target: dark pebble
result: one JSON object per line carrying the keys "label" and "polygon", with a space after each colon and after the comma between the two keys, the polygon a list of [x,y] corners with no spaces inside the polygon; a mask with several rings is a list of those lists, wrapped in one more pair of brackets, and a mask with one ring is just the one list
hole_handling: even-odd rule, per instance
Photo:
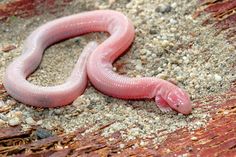
{"label": "dark pebble", "polygon": [[172,7],[168,4],[160,4],[155,10],[156,12],[167,13],[171,11],[172,9]]}
{"label": "dark pebble", "polygon": [[158,33],[156,29],[150,29],[149,33],[152,34],[157,34]]}
{"label": "dark pebble", "polygon": [[36,131],[36,135],[38,139],[43,139],[53,136],[52,132],[49,130],[42,128],[38,128]]}

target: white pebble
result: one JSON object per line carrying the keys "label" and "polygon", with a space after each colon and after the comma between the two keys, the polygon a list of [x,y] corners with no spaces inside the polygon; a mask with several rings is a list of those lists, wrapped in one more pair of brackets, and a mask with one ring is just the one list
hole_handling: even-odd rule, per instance
{"label": "white pebble", "polygon": [[171,4],[172,9],[173,8],[176,8],[177,7],[177,3],[175,2]]}
{"label": "white pebble", "polygon": [[176,24],[178,22],[176,20],[171,18],[169,21],[171,24]]}
{"label": "white pebble", "polygon": [[5,105],[4,101],[0,100],[0,107],[6,106]]}
{"label": "white pebble", "polygon": [[151,56],[154,58],[158,57],[157,56],[157,55],[153,53]]}
{"label": "white pebble", "polygon": [[124,144],[120,144],[120,148],[122,149],[126,146]]}
{"label": "white pebble", "polygon": [[160,67],[158,67],[157,71],[160,72],[162,72],[164,70]]}
{"label": "white pebble", "polygon": [[143,141],[141,141],[140,144],[141,146],[145,146],[147,143]]}
{"label": "white pebble", "polygon": [[152,53],[149,51],[147,51],[146,54],[148,56],[150,56]]}
{"label": "white pebble", "polygon": [[222,78],[220,75],[216,74],[214,76],[215,80],[219,82],[220,80],[221,82]]}
{"label": "white pebble", "polygon": [[194,141],[198,140],[197,137],[194,136],[190,138],[192,139],[190,140]]}
{"label": "white pebble", "polygon": [[21,122],[19,118],[18,117],[15,117],[11,118],[8,122],[8,124],[11,126],[16,126],[20,124]]}
{"label": "white pebble", "polygon": [[25,122],[30,125],[36,125],[37,124],[35,120],[34,121],[32,117],[29,117],[25,119]]}
{"label": "white pebble", "polygon": [[16,103],[16,101],[14,100],[7,100],[6,103],[8,105],[15,105]]}
{"label": "white pebble", "polygon": [[142,70],[143,68],[141,64],[137,64],[135,67],[136,70]]}

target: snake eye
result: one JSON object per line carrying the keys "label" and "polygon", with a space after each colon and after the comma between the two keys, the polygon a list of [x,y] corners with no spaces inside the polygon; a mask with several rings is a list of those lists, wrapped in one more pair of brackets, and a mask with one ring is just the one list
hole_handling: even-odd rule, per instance
{"label": "snake eye", "polygon": [[179,106],[177,103],[176,107],[178,108]]}

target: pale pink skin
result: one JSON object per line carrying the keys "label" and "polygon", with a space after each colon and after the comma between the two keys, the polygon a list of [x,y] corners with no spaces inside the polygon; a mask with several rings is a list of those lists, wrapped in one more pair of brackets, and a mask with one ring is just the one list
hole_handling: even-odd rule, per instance
{"label": "pale pink skin", "polygon": [[[23,50],[23,54],[14,60],[7,68],[3,83],[8,93],[17,100],[26,104],[39,107],[54,107],[63,106],[69,104],[85,91],[87,83],[87,76],[96,89],[107,95],[119,98],[128,99],[135,99],[154,98],[158,107],[163,111],[168,111],[172,109],[184,114],[189,114],[192,109],[189,95],[183,90],[169,82],[164,80],[152,77],[132,78],[120,75],[112,71],[112,63],[130,46],[134,39],[134,27],[128,18],[121,13],[115,11],[105,10],[100,10],[98,11],[94,11],[86,12],[65,17],[49,22],[36,29],[26,40]],[[108,32],[111,36],[98,46],[96,42],[92,42],[87,45],[83,51],[74,68],[71,75],[64,84],[50,87],[41,87],[28,82],[26,78],[37,68],[41,61],[44,50],[50,45],[61,40],[81,35],[90,32]]]}

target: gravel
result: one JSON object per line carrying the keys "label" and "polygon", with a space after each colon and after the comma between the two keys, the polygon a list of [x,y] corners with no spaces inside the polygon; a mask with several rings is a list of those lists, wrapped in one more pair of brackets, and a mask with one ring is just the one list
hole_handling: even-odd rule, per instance
{"label": "gravel", "polygon": [[[0,24],[0,48],[10,45],[16,46],[16,48],[8,52],[0,51],[0,79],[3,76],[6,66],[17,56],[21,53],[24,39],[36,28],[47,21],[63,16],[81,12],[85,10],[104,9],[113,9],[122,12],[132,20],[136,30],[136,38],[129,52],[118,59],[114,65],[114,70],[121,74],[127,75],[131,77],[142,77],[146,76],[157,77],[172,81],[189,92],[193,101],[195,101],[208,95],[215,95],[228,90],[230,86],[230,82],[235,79],[234,68],[236,57],[233,45],[229,44],[221,34],[216,36],[214,30],[210,27],[205,27],[201,26],[204,16],[193,20],[192,15],[197,6],[196,0],[186,0],[174,2],[170,0],[117,0],[107,2],[103,0],[95,1],[89,0],[85,2],[81,0],[73,1],[73,5],[66,6],[64,11],[59,12],[54,15],[50,14],[24,19],[13,17],[6,22]],[[138,101],[132,100],[127,101],[110,97],[102,94],[89,84],[84,94],[76,99],[73,104],[62,108],[54,109],[38,109],[24,105],[18,102],[12,107],[11,113],[18,111],[22,112],[22,119],[16,116],[8,121],[9,125],[13,126],[21,123],[26,129],[32,125],[39,125],[44,128],[49,129],[63,128],[65,132],[70,132],[82,127],[90,127],[87,132],[95,130],[100,126],[113,122],[113,124],[106,128],[102,134],[104,136],[108,136],[116,131],[120,131],[122,136],[126,140],[130,140],[138,137],[147,138],[152,137],[156,143],[165,139],[165,134],[180,128],[187,127],[191,130],[204,126],[210,118],[208,111],[201,109],[194,109],[190,116],[185,116],[174,112],[166,113],[161,113],[159,109],[155,106],[154,101],[142,100]],[[77,37],[54,45],[47,49],[42,62],[36,72],[27,79],[31,82],[38,85],[47,86],[63,83],[69,75],[83,48],[88,42],[96,39],[99,43],[106,39],[108,35],[105,33],[92,33],[81,37]],[[4,97],[0,102],[0,104],[14,101],[11,97]],[[121,69],[116,65],[122,65]],[[1,116],[0,120],[5,121]]]}

